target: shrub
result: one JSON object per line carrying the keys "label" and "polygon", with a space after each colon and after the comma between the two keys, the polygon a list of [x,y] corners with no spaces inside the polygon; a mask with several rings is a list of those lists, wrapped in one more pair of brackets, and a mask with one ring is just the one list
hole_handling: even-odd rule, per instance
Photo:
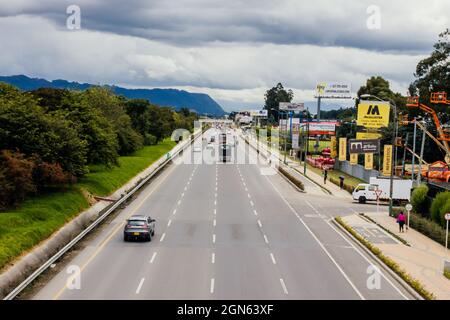
{"label": "shrub", "polygon": [[[419,214],[411,213],[410,216],[410,227],[421,233],[431,239],[445,246],[445,230],[441,226],[441,225],[427,218],[423,217]],[[402,208],[394,208],[394,217],[396,218],[400,211],[406,211]]]}
{"label": "shrub", "polygon": [[279,172],[282,174],[295,185],[301,190],[304,190],[304,184],[299,180],[292,175],[287,171],[284,169],[280,167],[278,167]]}
{"label": "shrub", "polygon": [[144,139],[144,145],[155,145],[157,143],[157,139],[156,136],[152,135],[153,134],[146,133]]}
{"label": "shrub", "polygon": [[434,200],[432,202],[430,210],[431,217],[433,221],[443,226],[445,223],[444,215],[447,213],[445,210],[450,208],[450,192],[446,191],[447,192],[442,192],[438,193]]}
{"label": "shrub", "polygon": [[427,199],[427,196],[429,189],[426,184],[421,184],[421,185],[415,188],[414,189],[412,193],[411,200],[412,205],[415,213],[419,213],[425,216],[427,215],[429,208],[429,203]]}
{"label": "shrub", "polygon": [[59,164],[55,164],[44,162],[37,162],[33,172],[33,177],[36,184],[39,189],[44,189],[54,187],[58,187],[77,182],[76,179],[71,173],[65,172]]}
{"label": "shrub", "polygon": [[0,194],[0,204],[3,208],[7,206],[16,204],[21,201],[23,201],[26,195],[36,191],[36,187],[34,183],[32,174],[35,164],[31,161],[24,158],[24,155],[18,152],[14,152],[7,150],[3,150],[0,154],[0,172],[3,177],[0,181],[0,190],[2,191]]}

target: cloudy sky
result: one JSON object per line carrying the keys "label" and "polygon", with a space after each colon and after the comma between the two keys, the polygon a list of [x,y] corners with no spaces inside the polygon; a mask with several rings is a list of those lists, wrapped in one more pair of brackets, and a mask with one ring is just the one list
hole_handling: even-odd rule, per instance
{"label": "cloudy sky", "polygon": [[[128,87],[169,87],[208,93],[226,109],[263,105],[264,91],[279,82],[294,90],[296,101],[313,101],[313,90],[318,81],[337,81],[350,82],[355,91],[372,75],[381,75],[389,80],[394,90],[405,94],[418,61],[430,53],[439,33],[450,26],[450,0],[316,0],[312,1],[298,0],[119,0],[0,0],[0,75],[22,74],[49,79],[64,79],[82,82],[122,85]],[[81,28],[73,31],[67,27],[68,5],[77,5],[81,11]]]}

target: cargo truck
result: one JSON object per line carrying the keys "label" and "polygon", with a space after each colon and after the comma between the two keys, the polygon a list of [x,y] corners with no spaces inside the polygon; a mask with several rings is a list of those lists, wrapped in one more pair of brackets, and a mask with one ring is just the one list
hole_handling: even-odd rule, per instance
{"label": "cargo truck", "polygon": [[[356,186],[352,194],[353,199],[358,201],[360,203],[364,203],[367,201],[377,201],[377,192],[380,201],[384,201],[389,200],[390,186],[390,177],[371,177],[368,184],[361,183]],[[398,203],[405,202],[409,202],[411,197],[412,183],[411,179],[406,180],[398,178],[393,178],[393,192],[392,197],[394,201]]]}

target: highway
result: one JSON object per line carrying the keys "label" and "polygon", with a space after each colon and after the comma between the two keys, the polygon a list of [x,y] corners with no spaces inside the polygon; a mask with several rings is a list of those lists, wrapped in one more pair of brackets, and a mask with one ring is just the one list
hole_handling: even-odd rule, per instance
{"label": "highway", "polygon": [[[271,170],[240,137],[233,158],[246,158],[246,163],[200,163],[201,152],[186,151],[152,182],[95,237],[68,265],[80,268],[80,287],[66,285],[71,276],[66,267],[35,293],[33,299],[303,299],[413,299],[395,280],[381,271],[379,288],[368,288],[368,268],[374,261],[345,236],[329,221],[333,216],[349,214],[359,210],[375,210],[374,206],[358,204],[317,191],[315,186],[307,181],[306,193],[300,193],[278,174],[268,175],[260,174]],[[156,233],[151,242],[124,242],[122,232],[125,219],[132,214],[147,214],[157,220]],[[203,153],[210,152],[199,138],[196,144],[201,146]],[[193,156],[197,159],[192,164],[184,163]],[[208,136],[214,133],[212,128],[204,135]]]}

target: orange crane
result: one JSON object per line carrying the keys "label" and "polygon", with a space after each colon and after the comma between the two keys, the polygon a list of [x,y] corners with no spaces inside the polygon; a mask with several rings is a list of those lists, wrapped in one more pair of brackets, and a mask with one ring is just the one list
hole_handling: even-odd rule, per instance
{"label": "orange crane", "polygon": [[[438,136],[432,140],[438,140],[442,141],[442,144],[437,144],[443,147],[449,157],[450,155],[450,146],[449,148],[450,135],[449,128],[442,126],[435,110],[422,103],[419,102],[419,96],[412,97],[407,97],[407,107],[417,107],[423,111],[432,115],[435,124],[437,129]],[[430,102],[438,104],[450,104],[450,100],[447,100],[447,94],[444,92],[438,92],[433,94],[432,92]]]}

